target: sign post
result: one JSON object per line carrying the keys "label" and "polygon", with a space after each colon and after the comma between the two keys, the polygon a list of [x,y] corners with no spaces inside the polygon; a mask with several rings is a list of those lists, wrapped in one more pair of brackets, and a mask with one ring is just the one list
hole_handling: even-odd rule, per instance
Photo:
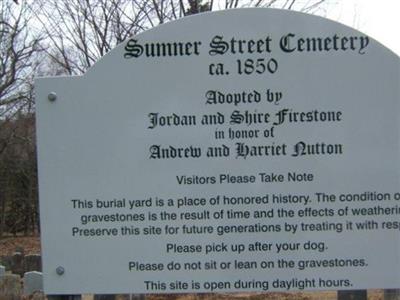
{"label": "sign post", "polygon": [[364,34],[323,18],[281,10],[248,9],[203,14],[167,24],[129,39],[103,58],[82,77],[39,79],[36,83],[39,174],[43,255],[44,289],[49,294],[173,293],[320,290],[352,290],[372,288],[398,288],[400,284],[398,260],[400,199],[399,180],[399,57]]}

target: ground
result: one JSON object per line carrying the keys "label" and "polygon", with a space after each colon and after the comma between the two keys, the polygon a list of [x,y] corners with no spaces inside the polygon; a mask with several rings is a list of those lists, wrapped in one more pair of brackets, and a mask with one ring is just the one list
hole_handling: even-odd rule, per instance
{"label": "ground", "polygon": [[0,239],[0,256],[7,255],[11,255],[17,250],[23,249],[24,253],[27,254],[40,254],[40,241],[38,237],[5,237],[7,238]]}

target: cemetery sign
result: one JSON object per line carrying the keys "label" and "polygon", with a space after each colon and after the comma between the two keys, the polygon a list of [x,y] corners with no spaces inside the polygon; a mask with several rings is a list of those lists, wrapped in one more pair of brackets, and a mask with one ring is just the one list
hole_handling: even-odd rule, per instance
{"label": "cemetery sign", "polygon": [[399,57],[363,33],[323,18],[284,10],[246,9],[203,14],[163,25],[127,40],[96,63],[84,76],[38,79],[36,83],[38,147],[44,281],[45,292],[50,294],[105,293],[164,293],[315,290],[383,288],[399,288],[400,173],[399,164]]}

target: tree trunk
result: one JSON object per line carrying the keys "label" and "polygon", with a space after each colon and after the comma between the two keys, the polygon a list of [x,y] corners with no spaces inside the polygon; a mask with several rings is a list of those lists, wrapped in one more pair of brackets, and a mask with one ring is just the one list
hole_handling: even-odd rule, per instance
{"label": "tree trunk", "polygon": [[388,290],[384,290],[384,300],[400,300],[400,289],[386,289]]}
{"label": "tree trunk", "polygon": [[352,290],[348,291],[338,291],[337,298],[339,300],[367,300],[367,290]]}
{"label": "tree trunk", "polygon": [[0,238],[2,238],[5,230],[5,207],[6,209],[5,200],[6,202],[3,192],[0,186]]}

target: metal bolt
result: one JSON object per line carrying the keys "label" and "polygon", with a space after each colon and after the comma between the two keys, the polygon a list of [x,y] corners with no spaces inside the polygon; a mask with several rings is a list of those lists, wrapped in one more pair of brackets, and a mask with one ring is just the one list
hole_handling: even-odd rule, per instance
{"label": "metal bolt", "polygon": [[65,273],[65,269],[61,266],[60,266],[56,268],[56,273],[61,276],[62,275]]}
{"label": "metal bolt", "polygon": [[57,94],[54,92],[52,92],[48,94],[48,100],[53,102],[54,101],[57,99]]}

